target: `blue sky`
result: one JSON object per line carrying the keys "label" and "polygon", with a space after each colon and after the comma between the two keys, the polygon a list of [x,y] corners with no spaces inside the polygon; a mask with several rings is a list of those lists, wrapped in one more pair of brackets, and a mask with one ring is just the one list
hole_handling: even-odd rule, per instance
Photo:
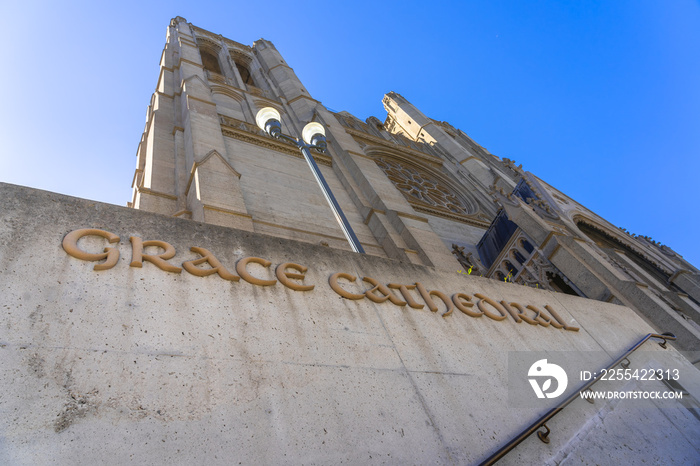
{"label": "blue sky", "polygon": [[0,114],[0,180],[121,205],[129,200],[136,148],[145,123],[146,108],[156,84],[160,57],[170,17],[181,16],[199,26],[247,45],[262,37],[274,43],[313,96],[335,111],[347,110],[362,119],[372,115],[385,119],[381,99],[387,91],[399,92],[431,118],[450,122],[494,154],[511,159],[618,226],[667,244],[699,267],[700,251],[695,240],[700,225],[697,188],[700,171],[700,3],[692,0],[525,1],[395,2],[205,2],[44,2],[0,2],[5,38],[0,54],[3,110]]}

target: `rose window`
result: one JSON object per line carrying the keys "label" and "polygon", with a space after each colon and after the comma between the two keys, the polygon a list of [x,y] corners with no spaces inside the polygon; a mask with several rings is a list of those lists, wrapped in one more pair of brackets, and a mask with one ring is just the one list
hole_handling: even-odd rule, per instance
{"label": "rose window", "polygon": [[425,174],[418,171],[413,168],[401,165],[401,164],[392,160],[387,160],[382,158],[376,161],[396,187],[404,193],[428,205],[444,209],[457,214],[466,215],[468,214],[463,202],[452,192]]}

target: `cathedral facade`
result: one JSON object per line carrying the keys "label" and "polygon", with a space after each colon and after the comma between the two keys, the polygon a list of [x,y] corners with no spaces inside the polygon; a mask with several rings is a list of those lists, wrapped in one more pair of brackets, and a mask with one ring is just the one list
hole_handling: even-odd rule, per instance
{"label": "cathedral facade", "polygon": [[131,207],[172,216],[348,250],[348,243],[296,146],[270,137],[254,121],[259,109],[271,107],[280,112],[282,128],[286,134],[300,135],[305,124],[313,120],[325,126],[329,143],[327,152],[313,155],[367,254],[456,272],[460,271],[508,283],[555,291],[629,307],[657,328],[677,334],[680,349],[700,351],[700,275],[697,269],[668,247],[643,236],[635,236],[615,226],[509,159],[502,159],[490,153],[450,123],[429,118],[397,92],[384,95],[385,122],[371,116],[364,122],[346,112],[333,112],[313,98],[271,42],[260,39],[251,48],[177,19],[170,24],[156,91],[149,105],[146,126],[138,149]]}
{"label": "cathedral facade", "polygon": [[397,92],[384,95],[385,121],[331,111],[312,97],[271,42],[260,40],[249,47],[197,27],[178,17],[169,24],[158,78],[138,150],[132,200],[126,208],[0,182],[0,464],[450,464],[697,464],[700,457],[699,272],[670,248],[620,230],[511,160],[497,158],[450,124],[429,118]]}

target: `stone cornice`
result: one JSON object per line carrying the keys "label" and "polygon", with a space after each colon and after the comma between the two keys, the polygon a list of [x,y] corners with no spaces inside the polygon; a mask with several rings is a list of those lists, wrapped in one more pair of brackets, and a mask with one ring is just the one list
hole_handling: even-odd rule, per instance
{"label": "stone cornice", "polygon": [[179,34],[178,37],[178,41],[181,47],[183,44],[191,46],[195,48],[197,47],[197,45],[195,41],[188,37],[183,36]]}
{"label": "stone cornice", "polygon": [[236,211],[222,207],[217,206],[210,204],[202,204],[203,209],[208,210],[215,211],[247,218],[252,219],[251,215],[247,213],[241,212]]}
{"label": "stone cornice", "polygon": [[215,34],[209,31],[197,26],[190,24],[191,29],[199,35],[209,38],[210,40],[219,41],[225,43],[229,47],[233,47],[241,50],[247,52],[252,52],[252,47],[234,41],[230,39],[226,38],[219,34]]}
{"label": "stone cornice", "polygon": [[[396,143],[386,140],[346,126],[343,126],[346,132],[355,138],[371,143],[375,145],[389,150],[406,152],[415,157],[428,164],[439,167],[443,165],[443,161],[436,157]],[[373,157],[370,154],[369,157]]]}
{"label": "stone cornice", "polygon": [[424,217],[423,217],[405,212],[397,211],[395,211],[396,215],[400,217],[408,218],[414,220],[426,223],[429,223],[429,220]]}
{"label": "stone cornice", "polygon": [[293,71],[293,69],[285,63],[280,63],[268,69],[268,73],[275,69],[279,67],[285,67]]}
{"label": "stone cornice", "polygon": [[199,102],[216,107],[216,103],[209,101],[204,100],[200,98],[192,96],[193,95],[187,95],[188,102],[190,100]]}
{"label": "stone cornice", "polygon": [[244,51],[248,52],[252,52],[253,48],[250,46],[243,44],[240,43],[227,38],[223,37],[223,41],[225,42],[228,47],[232,46],[238,49],[244,50]]}
{"label": "stone cornice", "polygon": [[177,200],[177,196],[175,196],[170,194],[157,191],[137,185],[135,188],[139,193],[145,194],[149,194],[154,196],[161,197],[172,200]]}
{"label": "stone cornice", "polygon": [[[303,156],[298,148],[294,145],[274,139],[265,134],[259,134],[263,131],[258,129],[254,125],[227,117],[220,114],[220,120],[222,132],[224,136],[286,154],[303,160]],[[312,156],[317,163],[328,166],[332,166],[332,158],[328,155],[312,152]]]}
{"label": "stone cornice", "polygon": [[193,32],[194,32],[199,36],[208,38],[208,39],[216,42],[217,41],[221,41],[224,37],[219,34],[215,34],[211,32],[197,26],[191,24],[191,28]]}
{"label": "stone cornice", "polygon": [[180,57],[177,63],[174,67],[175,68],[180,68],[183,62],[197,67],[204,70],[203,65],[202,65],[191,60]]}
{"label": "stone cornice", "polygon": [[315,99],[314,99],[308,95],[304,95],[302,94],[292,99],[287,101],[287,104],[290,105],[298,100],[303,99],[309,100],[318,104],[322,104],[320,102]]}

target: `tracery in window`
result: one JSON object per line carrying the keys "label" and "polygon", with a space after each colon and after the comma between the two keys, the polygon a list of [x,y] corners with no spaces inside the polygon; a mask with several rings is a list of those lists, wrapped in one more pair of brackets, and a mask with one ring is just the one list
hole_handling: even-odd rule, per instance
{"label": "tracery in window", "polygon": [[396,187],[404,193],[422,202],[431,206],[441,208],[460,215],[469,215],[468,209],[464,203],[457,195],[424,172],[420,172],[414,168],[400,163],[396,161],[383,158],[380,158],[375,161],[382,169],[390,180],[394,183]]}

